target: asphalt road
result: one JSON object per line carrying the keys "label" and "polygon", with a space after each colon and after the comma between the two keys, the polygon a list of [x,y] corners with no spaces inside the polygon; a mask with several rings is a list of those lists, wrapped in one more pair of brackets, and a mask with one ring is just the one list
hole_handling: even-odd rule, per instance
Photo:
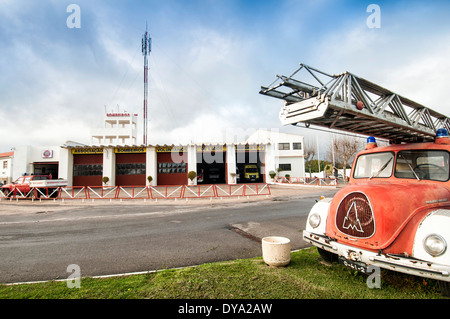
{"label": "asphalt road", "polygon": [[[91,205],[87,204],[61,209],[61,204],[48,204],[39,206],[39,211],[23,214],[0,214],[0,283],[6,283],[61,279],[66,279],[72,274],[72,270],[67,271],[67,267],[72,264],[79,265],[82,276],[94,276],[146,271],[160,269],[195,265],[203,263],[261,256],[261,245],[259,239],[272,234],[291,238],[293,250],[307,246],[302,240],[300,231],[304,228],[308,212],[318,197],[317,193],[295,198],[266,199],[256,202],[223,202],[204,205],[152,205],[148,203],[142,205],[121,203],[106,205]],[[13,210],[21,205],[16,203],[7,204],[3,202],[1,208]],[[324,193],[333,194],[332,190]]]}

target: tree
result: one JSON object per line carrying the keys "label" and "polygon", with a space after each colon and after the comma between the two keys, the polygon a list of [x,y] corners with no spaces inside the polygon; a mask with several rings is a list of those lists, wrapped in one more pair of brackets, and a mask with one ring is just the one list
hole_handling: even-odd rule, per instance
{"label": "tree", "polygon": [[330,167],[334,166],[328,161],[324,160],[320,160],[320,167],[317,165],[319,164],[317,160],[318,159],[313,159],[309,161],[305,161],[305,171],[309,171],[310,175],[312,173],[322,172],[325,171],[327,176],[329,175]]}
{"label": "tree", "polygon": [[344,180],[346,176],[345,170],[353,158],[360,149],[361,148],[361,144],[355,137],[344,136],[333,139],[332,148],[331,152],[334,152],[334,157],[337,168],[340,164],[344,170]]}
{"label": "tree", "polygon": [[312,176],[312,160],[314,159],[315,155],[316,152],[314,146],[308,141],[307,143],[305,140],[304,147],[305,165],[306,165],[310,174],[310,179]]}

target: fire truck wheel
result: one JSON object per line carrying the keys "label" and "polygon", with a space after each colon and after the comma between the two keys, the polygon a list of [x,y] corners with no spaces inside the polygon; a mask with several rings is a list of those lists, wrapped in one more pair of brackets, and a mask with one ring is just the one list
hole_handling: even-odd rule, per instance
{"label": "fire truck wheel", "polygon": [[450,282],[443,281],[439,281],[439,288],[442,295],[446,297],[450,297]]}
{"label": "fire truck wheel", "polygon": [[326,262],[330,262],[330,263],[334,262],[338,262],[338,257],[337,255],[320,248],[317,248],[318,251],[320,255]]}

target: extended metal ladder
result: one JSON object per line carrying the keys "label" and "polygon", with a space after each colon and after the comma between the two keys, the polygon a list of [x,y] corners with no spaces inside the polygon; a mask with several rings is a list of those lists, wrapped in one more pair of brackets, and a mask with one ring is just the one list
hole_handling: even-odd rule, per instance
{"label": "extended metal ladder", "polygon": [[[305,123],[306,127],[313,125],[387,139],[394,142],[409,142],[426,141],[434,139],[437,129],[444,128],[450,131],[450,122],[449,118],[422,105],[348,72],[337,75],[331,75],[301,63],[299,68],[290,76],[280,76],[268,87],[261,87],[261,94],[285,100],[285,105],[281,109],[279,116],[283,125]],[[299,76],[301,71],[304,77],[310,79],[301,81],[293,78]]]}

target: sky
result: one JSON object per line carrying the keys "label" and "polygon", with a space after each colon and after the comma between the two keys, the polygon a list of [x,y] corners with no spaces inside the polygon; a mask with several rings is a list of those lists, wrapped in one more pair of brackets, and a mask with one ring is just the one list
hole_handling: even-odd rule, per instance
{"label": "sky", "polygon": [[[152,50],[149,57],[148,128],[149,143],[155,145],[229,141],[238,143],[258,128],[302,135],[307,139],[326,141],[329,135],[308,129],[281,125],[278,116],[283,101],[259,94],[260,87],[273,83],[277,74],[290,75],[302,62],[331,74],[349,71],[450,117],[447,88],[450,81],[450,1],[428,1],[234,0],[95,0],[0,0],[0,153],[24,145],[63,145],[67,140],[91,144],[91,130],[102,126],[105,111],[125,111],[139,114],[138,131],[138,144],[142,143],[143,75],[143,57],[141,51],[141,38],[147,25],[152,41]],[[366,21],[373,12],[366,10],[371,3],[380,7],[380,28],[370,28]],[[74,19],[71,3],[79,7],[79,19]]]}

